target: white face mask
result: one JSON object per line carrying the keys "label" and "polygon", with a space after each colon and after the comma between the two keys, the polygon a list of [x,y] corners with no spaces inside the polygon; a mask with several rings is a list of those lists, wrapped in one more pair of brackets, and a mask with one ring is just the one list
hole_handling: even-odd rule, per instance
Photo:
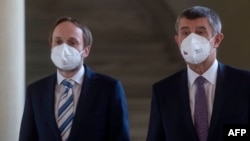
{"label": "white face mask", "polygon": [[51,53],[51,59],[55,66],[60,69],[66,71],[73,70],[77,68],[78,66],[83,64],[83,58],[81,57],[81,53],[76,49],[75,48],[68,45],[64,43],[63,44],[53,47]]}
{"label": "white face mask", "polygon": [[189,35],[182,41],[181,46],[181,53],[186,62],[193,64],[198,64],[206,60],[210,54],[212,48],[210,42],[215,36],[209,41],[209,40],[205,38],[194,33],[192,33]]}

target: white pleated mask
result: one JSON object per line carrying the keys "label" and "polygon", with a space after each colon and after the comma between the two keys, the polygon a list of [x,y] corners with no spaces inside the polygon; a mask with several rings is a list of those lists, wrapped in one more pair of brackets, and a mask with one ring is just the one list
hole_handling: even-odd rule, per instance
{"label": "white pleated mask", "polygon": [[75,48],[70,46],[65,43],[62,44],[54,47],[53,47],[51,51],[51,59],[55,66],[60,69],[63,70],[67,71],[76,69],[78,66],[83,64],[83,58],[81,57],[81,53],[76,49]]}
{"label": "white pleated mask", "polygon": [[206,60],[210,54],[212,48],[210,42],[216,36],[214,36],[210,41],[204,37],[198,35],[194,33],[191,33],[182,41],[181,46],[181,54],[185,60],[187,62],[193,64],[198,64]]}

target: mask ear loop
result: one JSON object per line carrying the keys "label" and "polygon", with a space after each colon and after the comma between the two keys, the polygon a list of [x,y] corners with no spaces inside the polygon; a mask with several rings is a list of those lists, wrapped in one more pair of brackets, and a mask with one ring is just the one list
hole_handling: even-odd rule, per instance
{"label": "mask ear loop", "polygon": [[211,53],[214,48],[214,47],[211,46],[211,41],[214,40],[217,35],[217,33],[209,40],[208,40],[210,45],[210,49],[209,54],[211,54]]}
{"label": "mask ear loop", "polygon": [[85,51],[84,48],[83,50],[78,53],[82,54],[86,52]]}
{"label": "mask ear loop", "polygon": [[217,32],[209,41],[210,42],[217,36]]}

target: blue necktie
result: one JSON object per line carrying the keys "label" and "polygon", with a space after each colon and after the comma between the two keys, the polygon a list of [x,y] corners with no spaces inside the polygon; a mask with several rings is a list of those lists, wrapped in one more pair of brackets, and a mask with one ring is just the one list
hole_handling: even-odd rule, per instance
{"label": "blue necktie", "polygon": [[59,100],[58,113],[58,122],[57,120],[59,130],[61,134],[62,140],[63,141],[67,141],[68,138],[70,133],[71,127],[73,120],[74,115],[73,92],[72,90],[73,86],[73,82],[67,81],[68,80],[63,80],[62,83],[65,87],[65,91],[64,92],[61,96]]}
{"label": "blue necktie", "polygon": [[199,139],[199,141],[207,141],[208,133],[208,112],[207,101],[205,93],[204,83],[206,80],[204,77],[200,76],[195,80],[195,83],[197,88],[195,98],[195,102],[194,119],[194,123]]}

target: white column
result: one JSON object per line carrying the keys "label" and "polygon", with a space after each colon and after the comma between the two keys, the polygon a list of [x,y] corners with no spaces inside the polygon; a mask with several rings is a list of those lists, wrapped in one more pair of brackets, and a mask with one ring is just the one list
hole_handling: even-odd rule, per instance
{"label": "white column", "polygon": [[25,36],[24,31],[24,23],[25,19],[24,14],[24,0],[1,0],[0,3],[0,141],[18,141],[20,125],[22,115],[23,111],[24,101],[25,81],[24,77],[25,71],[24,54],[25,56],[24,40]]}

